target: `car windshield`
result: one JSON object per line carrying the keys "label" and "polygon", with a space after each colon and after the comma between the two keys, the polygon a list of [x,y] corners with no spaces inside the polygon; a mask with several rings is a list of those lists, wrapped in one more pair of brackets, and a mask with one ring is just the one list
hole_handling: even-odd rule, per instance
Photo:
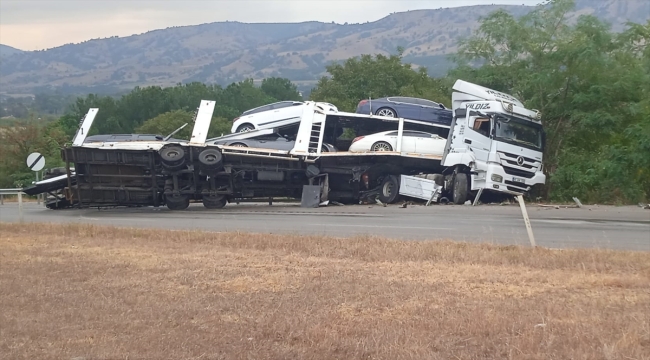
{"label": "car windshield", "polygon": [[516,145],[519,145],[534,150],[543,151],[542,129],[541,125],[522,119],[512,116],[496,115],[494,124],[495,128],[495,139]]}

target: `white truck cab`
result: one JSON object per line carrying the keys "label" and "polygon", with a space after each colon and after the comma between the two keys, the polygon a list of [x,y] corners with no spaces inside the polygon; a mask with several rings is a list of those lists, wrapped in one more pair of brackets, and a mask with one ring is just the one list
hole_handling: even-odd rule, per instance
{"label": "white truck cab", "polygon": [[545,140],[540,111],[526,109],[524,105],[513,96],[461,80],[457,80],[453,87],[452,101],[454,114],[441,165],[454,169],[453,175],[446,177],[447,181],[451,181],[452,194],[454,203],[464,203],[472,192],[479,197],[483,190],[502,192],[518,195],[529,191],[533,185],[545,183],[546,178],[543,172],[542,163]]}

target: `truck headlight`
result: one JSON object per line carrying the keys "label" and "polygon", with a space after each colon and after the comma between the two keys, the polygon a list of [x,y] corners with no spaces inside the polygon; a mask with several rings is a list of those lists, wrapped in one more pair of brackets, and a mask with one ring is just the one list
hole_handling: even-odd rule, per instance
{"label": "truck headlight", "polygon": [[491,180],[494,182],[499,182],[500,184],[503,180],[503,177],[500,175],[496,174],[492,174],[491,176]]}

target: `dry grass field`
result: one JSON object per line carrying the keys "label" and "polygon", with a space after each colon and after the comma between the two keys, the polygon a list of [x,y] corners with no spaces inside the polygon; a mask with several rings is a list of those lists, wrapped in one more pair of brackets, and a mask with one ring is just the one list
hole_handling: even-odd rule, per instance
{"label": "dry grass field", "polygon": [[14,224],[0,223],[0,357],[7,359],[431,359],[650,359],[650,253],[594,250],[563,251],[442,242],[409,242],[370,238],[334,238],[235,233],[142,230],[82,225]]}

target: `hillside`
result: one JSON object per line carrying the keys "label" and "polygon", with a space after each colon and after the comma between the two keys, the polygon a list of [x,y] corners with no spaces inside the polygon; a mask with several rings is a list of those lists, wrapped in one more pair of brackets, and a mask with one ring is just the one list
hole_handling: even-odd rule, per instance
{"label": "hillside", "polygon": [[[469,35],[478,25],[479,18],[501,7],[516,15],[525,14],[532,7],[487,5],[394,13],[378,21],[361,24],[342,24],[314,22],[275,24],[249,24],[237,22],[224,22],[163,29],[132,36],[90,40],[79,44],[69,44],[43,51],[22,52],[4,58],[0,70],[0,86],[5,93],[32,92],[45,88],[54,87],[67,91],[86,91],[109,92],[131,88],[137,85],[171,85],[181,82],[198,81],[224,84],[250,77],[257,79],[269,76],[287,77],[302,87],[311,85],[325,72],[325,64],[363,54],[395,52],[397,46],[404,46],[406,60],[417,65],[426,66],[433,75],[443,74],[450,66],[445,56],[454,52],[459,38]],[[575,14],[593,14],[613,24],[615,29],[621,29],[625,21],[644,22],[650,17],[650,2],[633,0],[577,0]]]}
{"label": "hillside", "polygon": [[18,53],[22,53],[23,51],[10,46],[0,44],[0,58],[4,58]]}

